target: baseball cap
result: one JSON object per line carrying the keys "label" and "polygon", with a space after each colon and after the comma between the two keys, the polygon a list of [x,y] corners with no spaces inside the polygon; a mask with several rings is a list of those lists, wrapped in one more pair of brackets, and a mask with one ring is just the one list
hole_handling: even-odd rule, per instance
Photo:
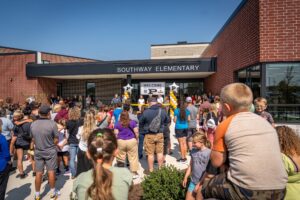
{"label": "baseball cap", "polygon": [[192,98],[191,97],[187,97],[186,100],[186,102],[190,103],[191,101],[192,103]]}
{"label": "baseball cap", "polygon": [[41,105],[39,109],[39,114],[46,115],[50,112],[51,108],[47,105]]}
{"label": "baseball cap", "polygon": [[213,119],[209,119],[207,122],[207,127],[213,129],[216,127],[215,121]]}

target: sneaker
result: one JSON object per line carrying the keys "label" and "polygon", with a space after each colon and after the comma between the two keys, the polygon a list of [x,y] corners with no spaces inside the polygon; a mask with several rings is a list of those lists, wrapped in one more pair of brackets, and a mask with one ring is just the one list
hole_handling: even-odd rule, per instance
{"label": "sneaker", "polygon": [[175,161],[180,162],[181,162],[182,158],[179,158]]}
{"label": "sneaker", "polygon": [[56,193],[54,195],[53,193],[50,197],[50,200],[57,200],[59,195]]}
{"label": "sneaker", "polygon": [[187,158],[183,159],[182,160],[181,158],[180,163],[186,163],[187,162]]}
{"label": "sneaker", "polygon": [[36,172],[33,172],[32,175],[34,178],[36,176]]}
{"label": "sneaker", "polygon": [[25,173],[21,174],[20,175],[19,177],[21,178],[19,179],[23,179],[27,177],[27,174]]}
{"label": "sneaker", "polygon": [[40,200],[41,199],[39,195],[39,197],[36,197],[35,195],[34,200]]}
{"label": "sneaker", "polygon": [[66,170],[64,173],[64,175],[70,175],[71,173],[71,171],[70,170]]}

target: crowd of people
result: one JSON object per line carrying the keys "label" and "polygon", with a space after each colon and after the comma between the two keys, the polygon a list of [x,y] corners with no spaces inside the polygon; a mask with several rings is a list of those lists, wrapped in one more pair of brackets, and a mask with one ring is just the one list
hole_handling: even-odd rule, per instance
{"label": "crowd of people", "polygon": [[[286,126],[275,126],[272,116],[267,111],[267,100],[261,97],[254,99],[251,90],[246,84],[234,83],[223,87],[220,96],[207,95],[197,96],[186,96],[179,99],[177,108],[173,111],[175,116],[171,116],[169,100],[160,96],[151,96],[145,100],[142,95],[138,102],[138,109],[134,109],[129,100],[123,101],[116,94],[110,105],[92,104],[88,98],[84,109],[82,103],[75,98],[66,100],[51,96],[49,105],[39,103],[30,98],[22,105],[14,104],[10,101],[0,101],[0,200],[4,199],[6,187],[12,165],[12,157],[17,156],[18,177],[24,179],[29,175],[24,172],[23,165],[24,155],[32,163],[32,174],[35,178],[35,199],[40,199],[40,192],[41,184],[44,178],[48,179],[51,192],[50,199],[57,199],[59,192],[55,187],[56,176],[62,173],[75,179],[71,199],[94,199],[92,200],[127,199],[133,180],[140,178],[139,170],[140,166],[139,161],[145,157],[147,161],[147,168],[143,173],[147,175],[155,171],[155,162],[159,168],[166,163],[166,154],[173,155],[170,138],[172,120],[175,125],[174,132],[179,145],[177,163],[187,163],[188,167],[182,185],[188,189],[186,200],[207,198],[228,199],[294,199],[300,196],[300,139],[293,130]],[[46,167],[47,174],[43,174]]]}

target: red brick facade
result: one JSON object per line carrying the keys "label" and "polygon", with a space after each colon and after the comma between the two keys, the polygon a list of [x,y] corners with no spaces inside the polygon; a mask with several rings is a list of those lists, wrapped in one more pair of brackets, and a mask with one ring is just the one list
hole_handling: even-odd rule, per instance
{"label": "red brick facade", "polygon": [[[56,80],[47,78],[26,78],[26,64],[30,62],[36,62],[36,52],[16,49],[12,48],[0,48],[0,70],[2,77],[0,80],[0,98],[12,97],[14,102],[23,102],[26,98],[30,96],[34,96],[38,101],[46,102],[46,97],[52,94],[56,94]],[[96,60],[75,57],[52,54],[46,53],[42,53],[42,60],[50,61],[50,63],[56,63],[79,62],[91,62]]]}
{"label": "red brick facade", "polygon": [[260,40],[260,62],[281,61],[300,61],[300,0],[260,0],[260,34],[259,32]]}
{"label": "red brick facade", "polygon": [[214,93],[219,93],[222,87],[227,84],[234,82],[234,72],[239,69],[263,62],[296,61],[300,61],[300,0],[289,0],[285,1],[279,0],[247,0],[245,4],[225,27],[217,36],[202,55],[209,57],[213,56],[217,57],[217,73],[205,79],[205,89]]}

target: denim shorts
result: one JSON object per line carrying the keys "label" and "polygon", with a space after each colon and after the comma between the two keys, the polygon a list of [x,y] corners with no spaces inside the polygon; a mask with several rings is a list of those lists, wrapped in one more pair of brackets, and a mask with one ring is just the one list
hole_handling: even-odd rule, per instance
{"label": "denim shorts", "polygon": [[188,187],[188,191],[192,193],[193,193],[194,190],[196,186],[197,185],[192,182],[190,182]]}
{"label": "denim shorts", "polygon": [[178,140],[178,138],[187,137],[187,129],[175,129],[175,135]]}

